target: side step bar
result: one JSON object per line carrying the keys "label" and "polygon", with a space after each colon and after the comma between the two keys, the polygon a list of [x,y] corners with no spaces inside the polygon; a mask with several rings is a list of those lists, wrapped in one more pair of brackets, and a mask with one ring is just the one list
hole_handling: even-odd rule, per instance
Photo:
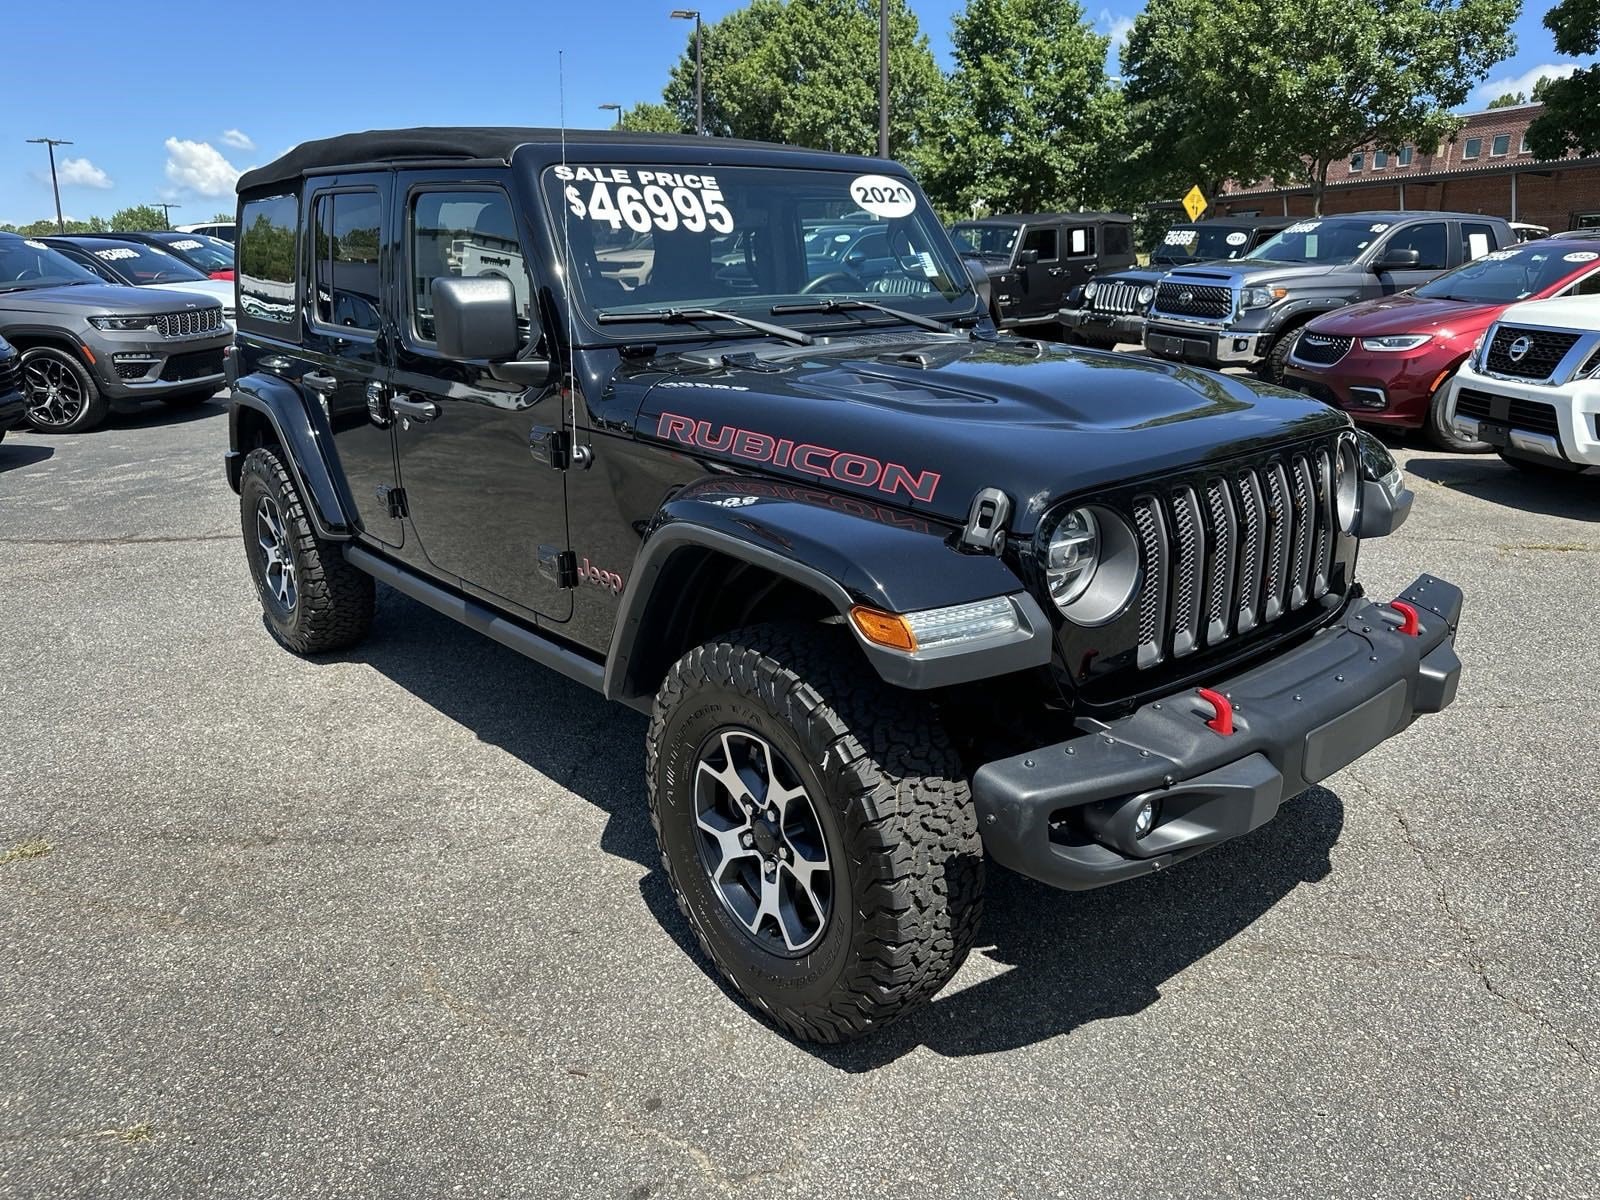
{"label": "side step bar", "polygon": [[[603,692],[605,670],[604,663],[593,660],[540,634],[527,626],[494,610],[485,604],[442,587],[356,545],[347,543],[344,549],[346,560],[353,566],[377,580],[505,646],[598,692]],[[649,703],[648,699],[641,702],[643,711],[648,711]]]}

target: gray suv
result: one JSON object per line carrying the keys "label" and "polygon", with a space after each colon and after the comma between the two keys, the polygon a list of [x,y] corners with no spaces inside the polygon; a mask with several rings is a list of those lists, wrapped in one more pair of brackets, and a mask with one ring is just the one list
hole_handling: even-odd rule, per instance
{"label": "gray suv", "polygon": [[1281,383],[1285,361],[1300,328],[1318,315],[1348,304],[1411,289],[1474,257],[1515,244],[1515,235],[1505,219],[1474,214],[1406,211],[1370,212],[1298,220],[1240,260],[1172,270],[1157,286],[1145,329],[1144,347],[1157,357],[1212,366],[1255,365],[1272,381]]}
{"label": "gray suv", "polygon": [[80,432],[100,424],[111,409],[128,411],[155,400],[177,408],[199,405],[224,385],[223,355],[233,336],[220,304],[212,297],[104,284],[98,277],[37,240],[0,232],[0,333],[21,351],[22,381],[27,400],[27,420],[34,428],[54,432]]}

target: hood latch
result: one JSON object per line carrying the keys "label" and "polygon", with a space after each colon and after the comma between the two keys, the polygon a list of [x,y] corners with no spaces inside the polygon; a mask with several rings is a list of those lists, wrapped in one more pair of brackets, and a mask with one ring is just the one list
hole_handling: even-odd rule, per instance
{"label": "hood latch", "polygon": [[978,491],[973,498],[967,522],[960,536],[960,544],[963,549],[974,552],[998,555],[1003,551],[1011,503],[1006,493],[995,487],[986,487]]}

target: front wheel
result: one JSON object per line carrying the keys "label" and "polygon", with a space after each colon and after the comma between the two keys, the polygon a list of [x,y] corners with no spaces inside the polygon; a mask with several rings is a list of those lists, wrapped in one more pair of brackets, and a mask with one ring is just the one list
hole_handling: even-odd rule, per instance
{"label": "front wheel", "polygon": [[656,697],[647,744],[647,774],[651,811],[668,880],[703,949],[732,986],[785,1031],[806,1041],[839,1042],[863,1035],[926,1003],[956,972],[971,946],[980,919],[983,863],[975,810],[955,752],[926,703],[881,685],[838,630],[764,625],[692,649],[671,668]]}
{"label": "front wheel", "polygon": [[1271,346],[1259,369],[1260,377],[1272,383],[1285,387],[1285,370],[1288,358],[1301,335],[1302,329],[1294,329],[1280,336]]}
{"label": "front wheel", "polygon": [[26,419],[33,428],[46,432],[84,432],[101,424],[109,411],[109,404],[88,371],[72,352],[55,346],[39,346],[25,350],[21,359],[22,381],[27,400]]}
{"label": "front wheel", "polygon": [[1488,443],[1480,440],[1463,438],[1451,430],[1446,411],[1450,377],[1439,382],[1430,398],[1424,425],[1426,435],[1431,443],[1439,449],[1460,453],[1485,453],[1494,448]]}
{"label": "front wheel", "polygon": [[294,481],[273,449],[259,448],[250,452],[242,466],[240,486],[241,526],[250,573],[261,600],[265,622],[276,641],[297,654],[312,654],[347,648],[365,638],[374,614],[375,590],[372,578],[347,563],[338,544],[319,538],[312,527]]}

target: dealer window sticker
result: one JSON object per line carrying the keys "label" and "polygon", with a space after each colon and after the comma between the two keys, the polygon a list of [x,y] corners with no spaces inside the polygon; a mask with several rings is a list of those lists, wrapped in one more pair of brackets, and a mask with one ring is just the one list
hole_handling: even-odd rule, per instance
{"label": "dealer window sticker", "polygon": [[861,208],[875,216],[887,219],[896,219],[910,216],[917,206],[914,192],[904,181],[881,175],[864,175],[854,178],[849,186],[850,196]]}
{"label": "dealer window sticker", "polygon": [[1167,232],[1164,239],[1164,245],[1181,246],[1188,246],[1195,242],[1197,235],[1197,231],[1192,229],[1175,229]]}
{"label": "dealer window sticker", "polygon": [[615,231],[625,226],[637,233],[683,229],[697,233],[709,229],[719,233],[730,233],[735,225],[715,176],[701,172],[615,166],[571,167],[564,164],[553,167],[556,177],[566,182],[564,196],[573,217],[606,223]]}
{"label": "dealer window sticker", "polygon": [[1225,240],[1227,245],[1236,247],[1244,245],[1248,240],[1248,234],[1244,232],[1241,231],[1228,234]]}
{"label": "dealer window sticker", "polygon": [[1593,261],[1597,258],[1600,258],[1600,252],[1588,251],[1577,251],[1563,255],[1563,261],[1571,263],[1580,263]]}
{"label": "dealer window sticker", "polygon": [[112,261],[132,259],[136,259],[140,256],[136,251],[126,248],[112,248],[94,251],[95,256],[105,261]]}
{"label": "dealer window sticker", "polygon": [[1322,220],[1311,220],[1294,223],[1283,231],[1288,234],[1310,234],[1320,227]]}
{"label": "dealer window sticker", "polygon": [[203,248],[203,243],[196,240],[183,240],[171,243],[174,248],[184,250],[191,250]]}

